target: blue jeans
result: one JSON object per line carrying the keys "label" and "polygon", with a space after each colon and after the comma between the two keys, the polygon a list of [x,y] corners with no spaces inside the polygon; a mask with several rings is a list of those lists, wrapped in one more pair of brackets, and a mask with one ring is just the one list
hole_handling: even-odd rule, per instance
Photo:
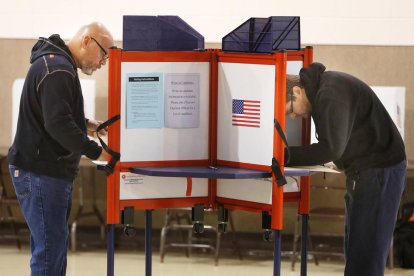
{"label": "blue jeans", "polygon": [[23,170],[10,164],[9,169],[20,207],[30,230],[31,238],[30,236],[31,258],[30,264],[31,270],[31,276],[60,276],[66,274],[67,253],[68,241],[68,220],[71,208],[72,186],[72,181],[59,179],[37,174]]}
{"label": "blue jeans", "polygon": [[364,170],[348,176],[346,181],[347,191],[345,197],[346,209],[344,249],[345,248],[345,276],[380,276],[384,275],[385,265],[393,234],[400,202],[406,181],[406,160],[396,165],[385,168],[375,168]]}

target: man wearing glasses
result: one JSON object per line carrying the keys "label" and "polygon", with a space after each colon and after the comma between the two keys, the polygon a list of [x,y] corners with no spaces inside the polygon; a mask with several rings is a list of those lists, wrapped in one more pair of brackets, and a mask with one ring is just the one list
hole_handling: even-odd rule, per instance
{"label": "man wearing glasses", "polygon": [[[16,135],[8,155],[13,183],[21,208],[31,233],[31,275],[65,275],[68,240],[68,220],[71,207],[72,183],[78,172],[79,162],[82,155],[94,160],[106,160],[106,154],[99,145],[87,137],[95,134],[100,122],[85,118],[82,92],[77,69],[88,75],[105,65],[108,58],[107,49],[114,45],[112,34],[100,23],[94,22],[81,28],[67,44],[57,35],[39,39],[32,49],[30,61],[31,65],[26,77],[21,98]],[[106,135],[106,131],[101,129],[100,134]]]}
{"label": "man wearing glasses", "polygon": [[294,166],[323,164],[333,161],[338,168],[343,169],[347,177],[346,184],[345,204],[346,208],[344,249],[345,255],[345,276],[359,275],[370,276],[384,275],[386,260],[392,237],[398,209],[406,178],[406,158],[404,144],[399,132],[383,105],[369,86],[360,80],[345,73],[325,70],[325,66],[319,63],[313,63],[307,68],[303,68],[298,76],[288,76],[286,90],[286,115],[292,118],[305,118],[311,116],[315,124],[318,142],[309,146],[290,147],[286,154],[290,154],[287,165]]}

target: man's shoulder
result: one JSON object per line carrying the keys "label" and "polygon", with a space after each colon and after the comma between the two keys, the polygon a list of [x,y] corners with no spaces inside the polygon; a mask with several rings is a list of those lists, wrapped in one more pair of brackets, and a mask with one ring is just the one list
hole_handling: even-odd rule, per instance
{"label": "man's shoulder", "polygon": [[74,78],[76,74],[74,68],[72,64],[66,57],[59,55],[50,54],[45,56],[44,57],[48,65],[49,71],[51,73],[57,71],[66,71],[71,74],[72,74]]}
{"label": "man's shoulder", "polygon": [[37,64],[39,66],[44,66],[46,74],[50,74],[58,72],[64,72],[68,73],[74,77],[76,76],[76,72],[72,64],[66,57],[59,55],[51,54],[47,54],[36,60],[34,64],[33,65]]}

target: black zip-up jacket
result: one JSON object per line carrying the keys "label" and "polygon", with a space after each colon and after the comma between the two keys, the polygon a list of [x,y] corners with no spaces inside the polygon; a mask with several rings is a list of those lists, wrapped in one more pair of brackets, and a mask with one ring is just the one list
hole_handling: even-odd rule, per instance
{"label": "black zip-up jacket", "polygon": [[381,168],[394,165],[406,159],[404,144],[400,134],[385,108],[378,98],[369,86],[360,80],[346,73],[331,71],[325,71],[325,66],[319,63],[313,63],[307,68],[300,69],[300,79],[312,107],[311,115],[315,124],[318,142],[309,146],[297,147],[290,147],[290,159],[288,165],[318,165],[333,161],[340,169],[344,169],[347,174],[370,168]]}
{"label": "black zip-up jacket", "polygon": [[40,38],[33,48],[30,61],[31,65],[25,80],[21,97],[17,129],[13,144],[9,150],[8,157],[10,163],[21,168],[35,173],[58,178],[73,180],[77,174],[81,155],[84,155],[91,159],[96,159],[100,156],[102,149],[97,143],[87,137],[86,122],[82,92],[75,62],[69,49],[58,35],[53,35],[48,38]]}

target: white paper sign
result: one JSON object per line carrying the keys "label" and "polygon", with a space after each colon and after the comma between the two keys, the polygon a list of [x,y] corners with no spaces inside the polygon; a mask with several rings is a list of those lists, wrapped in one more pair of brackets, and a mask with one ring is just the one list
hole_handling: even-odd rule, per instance
{"label": "white paper sign", "polygon": [[200,124],[200,74],[165,74],[165,128],[198,128]]}

